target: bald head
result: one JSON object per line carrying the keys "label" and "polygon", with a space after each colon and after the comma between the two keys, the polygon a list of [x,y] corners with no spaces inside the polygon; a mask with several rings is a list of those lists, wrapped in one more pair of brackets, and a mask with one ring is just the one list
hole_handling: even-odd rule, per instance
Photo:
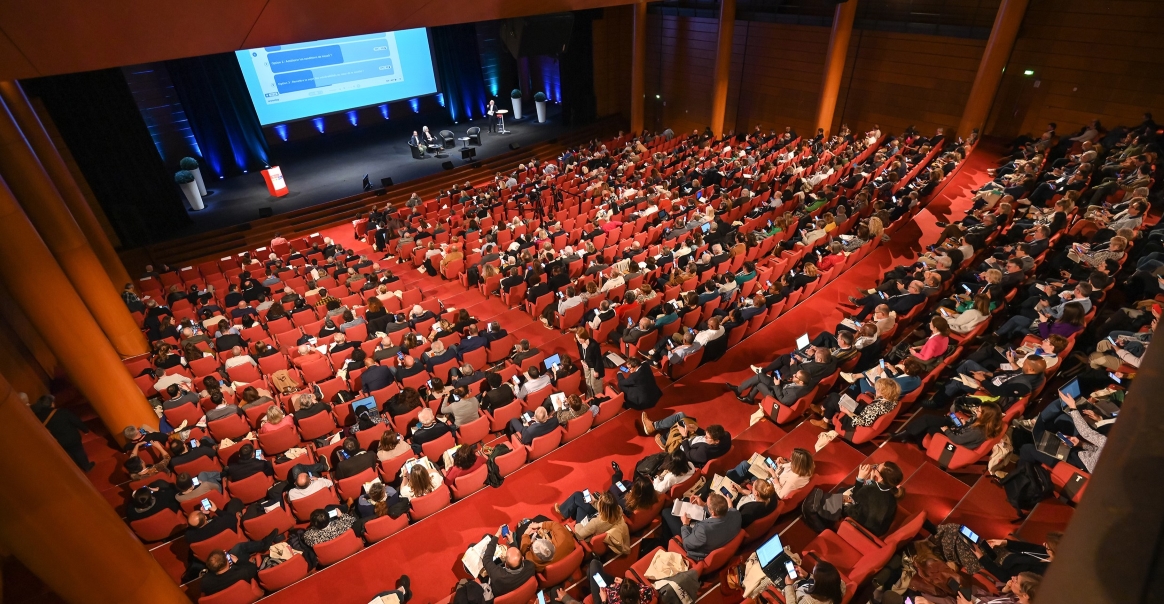
{"label": "bald head", "polygon": [[522,564],[523,558],[520,551],[514,547],[508,547],[506,553],[506,567],[513,569],[518,569]]}
{"label": "bald head", "polygon": [[207,519],[204,513],[201,510],[197,510],[190,513],[187,518],[189,527],[193,528],[197,528],[202,526],[206,523]]}

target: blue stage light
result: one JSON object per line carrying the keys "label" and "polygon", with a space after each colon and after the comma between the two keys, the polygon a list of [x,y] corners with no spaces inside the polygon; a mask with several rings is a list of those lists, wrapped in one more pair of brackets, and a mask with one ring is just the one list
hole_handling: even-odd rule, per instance
{"label": "blue stage light", "polygon": [[379,107],[380,112],[384,119],[387,120],[389,119],[389,108],[387,104],[380,104]]}
{"label": "blue stage light", "polygon": [[348,120],[354,127],[358,125],[358,116],[356,110],[349,110],[347,113]]}
{"label": "blue stage light", "polygon": [[288,139],[288,128],[286,124],[279,124],[274,126],[274,129],[277,135],[282,141],[286,142]]}
{"label": "blue stage light", "polygon": [[312,121],[315,127],[319,133],[323,134],[325,129],[324,126],[324,117],[315,117]]}
{"label": "blue stage light", "polygon": [[419,98],[413,98],[408,101],[414,113],[419,113],[419,102],[420,104]]}

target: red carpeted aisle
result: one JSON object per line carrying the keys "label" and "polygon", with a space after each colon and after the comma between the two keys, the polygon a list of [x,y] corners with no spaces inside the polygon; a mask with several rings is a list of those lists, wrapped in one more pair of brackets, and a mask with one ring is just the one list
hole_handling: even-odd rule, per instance
{"label": "red carpeted aisle", "polygon": [[[362,604],[380,590],[390,589],[399,574],[410,574],[418,603],[442,601],[464,574],[459,559],[465,548],[502,524],[547,513],[551,505],[577,489],[607,488],[613,460],[629,471],[640,457],[658,450],[651,439],[638,435],[635,412],[627,412],[511,475],[501,488],[481,491],[365,550],[267,598],[268,602],[323,601]],[[733,455],[767,448],[793,427],[778,428],[766,421],[749,428],[748,418],[756,407],[738,402],[724,387],[724,382],[737,383],[750,374],[748,365],[764,362],[789,349],[798,335],[833,328],[843,317],[837,305],[860,286],[867,287],[889,268],[913,261],[924,244],[933,243],[941,229],[934,222],[956,220],[969,205],[970,189],[987,179],[985,169],[992,166],[998,154],[982,149],[972,155],[960,172],[948,181],[925,210],[864,260],[781,318],[727,352],[721,361],[702,367],[673,385],[660,376],[665,398],[650,414],[655,420],[677,410],[699,419],[701,424],[721,423],[737,438]],[[438,296],[449,306],[468,308],[479,319],[495,315],[511,332],[530,339],[541,349],[575,351],[571,337],[544,328],[522,311],[506,310],[496,298],[484,300],[475,292],[465,292],[459,284],[440,283],[407,269],[398,274],[422,289],[427,297]],[[345,225],[324,233],[345,243],[351,241],[351,229]],[[794,547],[804,546],[812,533],[794,530],[789,536]],[[800,425],[798,432],[815,428]]]}

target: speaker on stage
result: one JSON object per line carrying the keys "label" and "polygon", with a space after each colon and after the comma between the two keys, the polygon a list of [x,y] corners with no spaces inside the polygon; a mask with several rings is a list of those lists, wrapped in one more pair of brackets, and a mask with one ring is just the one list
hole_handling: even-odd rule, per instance
{"label": "speaker on stage", "polygon": [[268,207],[264,207],[259,209],[258,213],[260,218],[268,218],[273,216],[273,209]]}
{"label": "speaker on stage", "polygon": [[516,150],[520,148],[520,144],[516,143],[510,143],[508,147],[512,150]]}
{"label": "speaker on stage", "polygon": [[446,170],[450,170],[454,169],[454,165],[452,161],[446,161],[442,163],[442,168]]}
{"label": "speaker on stage", "polygon": [[386,178],[381,178],[381,183],[383,188],[387,188],[393,186],[393,180],[390,176]]}

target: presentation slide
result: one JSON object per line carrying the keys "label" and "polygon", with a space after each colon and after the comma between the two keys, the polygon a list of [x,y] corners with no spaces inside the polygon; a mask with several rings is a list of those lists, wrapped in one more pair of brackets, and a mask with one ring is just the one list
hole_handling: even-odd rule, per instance
{"label": "presentation slide", "polygon": [[266,125],[435,93],[437,89],[427,34],[424,28],[405,30],[237,51],[236,55],[260,122]]}

